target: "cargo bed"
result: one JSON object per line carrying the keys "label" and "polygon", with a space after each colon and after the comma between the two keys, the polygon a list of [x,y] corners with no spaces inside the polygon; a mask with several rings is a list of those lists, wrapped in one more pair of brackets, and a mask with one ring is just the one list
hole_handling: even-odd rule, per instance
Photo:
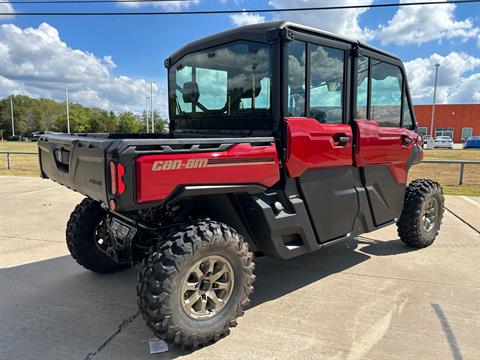
{"label": "cargo bed", "polygon": [[[199,159],[200,164],[209,157],[224,157],[242,159],[254,158],[259,156],[268,157],[271,161],[270,166],[265,168],[264,180],[266,186],[278,179],[278,163],[274,139],[269,137],[201,138],[173,138],[167,135],[155,134],[68,134],[50,133],[41,135],[38,142],[41,175],[91,198],[108,204],[114,198],[119,210],[128,211],[150,206],[154,203],[160,203],[181,186],[203,183],[199,176],[203,174],[207,179],[206,183],[249,183],[249,166],[256,165],[250,163],[237,170],[226,172],[220,169],[210,169],[206,175],[204,169],[194,169],[188,172],[182,172],[183,182],[177,183],[178,172],[155,171],[150,165],[156,166],[163,161],[175,161],[177,165],[187,161],[185,154],[195,154],[187,157]],[[112,193],[112,174],[109,163],[116,164],[115,174],[119,173],[118,186],[125,191]],[[170,181],[168,188],[165,181]],[[251,183],[259,183],[253,179]],[[145,164],[151,167],[146,168]]]}

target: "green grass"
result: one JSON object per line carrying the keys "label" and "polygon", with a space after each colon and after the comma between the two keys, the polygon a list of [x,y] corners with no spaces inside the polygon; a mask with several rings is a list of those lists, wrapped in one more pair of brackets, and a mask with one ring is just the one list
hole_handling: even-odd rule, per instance
{"label": "green grass", "polygon": [[[446,195],[453,195],[480,196],[480,165],[465,165],[464,181],[464,185],[459,186],[460,165],[454,164],[430,164],[424,163],[413,166],[409,173],[409,180],[420,178],[429,178],[439,182],[443,188]],[[424,160],[480,160],[480,149],[438,149],[434,150],[424,150]]]}
{"label": "green grass", "polygon": [[[4,154],[0,154],[0,175],[30,176],[39,176],[38,156],[34,155],[10,155],[11,170],[7,170],[7,156]],[[18,142],[0,141],[0,151],[10,151],[33,152],[37,152],[38,150],[36,142]]]}
{"label": "green grass", "polygon": [[[459,165],[451,164],[424,164],[414,165],[409,174],[409,180],[420,178],[430,178],[439,182],[442,186],[446,194],[455,195],[459,195],[480,196],[480,165],[465,165],[464,186],[458,186],[459,174]],[[12,168],[7,171],[6,155],[1,154],[0,157],[0,175],[39,176],[38,157],[34,155],[11,155],[11,162]],[[480,160],[480,149],[439,149],[435,150],[424,150],[425,160]],[[14,142],[0,141],[0,151],[7,150],[33,152],[37,152],[37,144],[34,142]]]}

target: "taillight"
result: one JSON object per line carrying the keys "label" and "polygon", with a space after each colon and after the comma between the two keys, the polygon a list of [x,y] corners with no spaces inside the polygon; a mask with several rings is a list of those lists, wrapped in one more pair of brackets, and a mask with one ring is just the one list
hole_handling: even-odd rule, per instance
{"label": "taillight", "polygon": [[121,194],[125,191],[125,184],[123,180],[123,176],[125,172],[125,168],[124,167],[121,163],[117,164],[113,161],[110,161],[109,165],[110,169],[110,178],[111,182],[110,187],[111,193],[112,195]]}
{"label": "taillight", "polygon": [[125,170],[124,166],[120,163],[119,163],[117,167],[117,185],[118,193],[121,194],[125,191],[125,184],[123,180],[123,177]]}
{"label": "taillight", "polygon": [[111,182],[110,187],[111,192],[114,196],[117,192],[117,171],[115,163],[112,161],[111,160],[109,164],[110,168],[110,178]]}

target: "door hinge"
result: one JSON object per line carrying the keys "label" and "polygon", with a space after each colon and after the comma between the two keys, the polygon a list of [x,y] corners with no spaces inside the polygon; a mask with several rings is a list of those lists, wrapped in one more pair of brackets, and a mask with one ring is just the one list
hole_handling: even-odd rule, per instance
{"label": "door hinge", "polygon": [[351,52],[352,56],[356,57],[360,57],[364,55],[363,50],[360,46],[356,45],[354,45]]}

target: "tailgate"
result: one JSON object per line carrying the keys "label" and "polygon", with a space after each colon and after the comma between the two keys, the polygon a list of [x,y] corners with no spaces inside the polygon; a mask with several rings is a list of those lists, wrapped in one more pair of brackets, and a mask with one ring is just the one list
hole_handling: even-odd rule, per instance
{"label": "tailgate", "polygon": [[109,139],[103,138],[95,138],[80,136],[61,134],[49,134],[41,136],[38,142],[40,167],[42,177],[50,179],[76,191],[100,201],[107,201],[106,186],[106,180],[105,149],[113,142]]}

